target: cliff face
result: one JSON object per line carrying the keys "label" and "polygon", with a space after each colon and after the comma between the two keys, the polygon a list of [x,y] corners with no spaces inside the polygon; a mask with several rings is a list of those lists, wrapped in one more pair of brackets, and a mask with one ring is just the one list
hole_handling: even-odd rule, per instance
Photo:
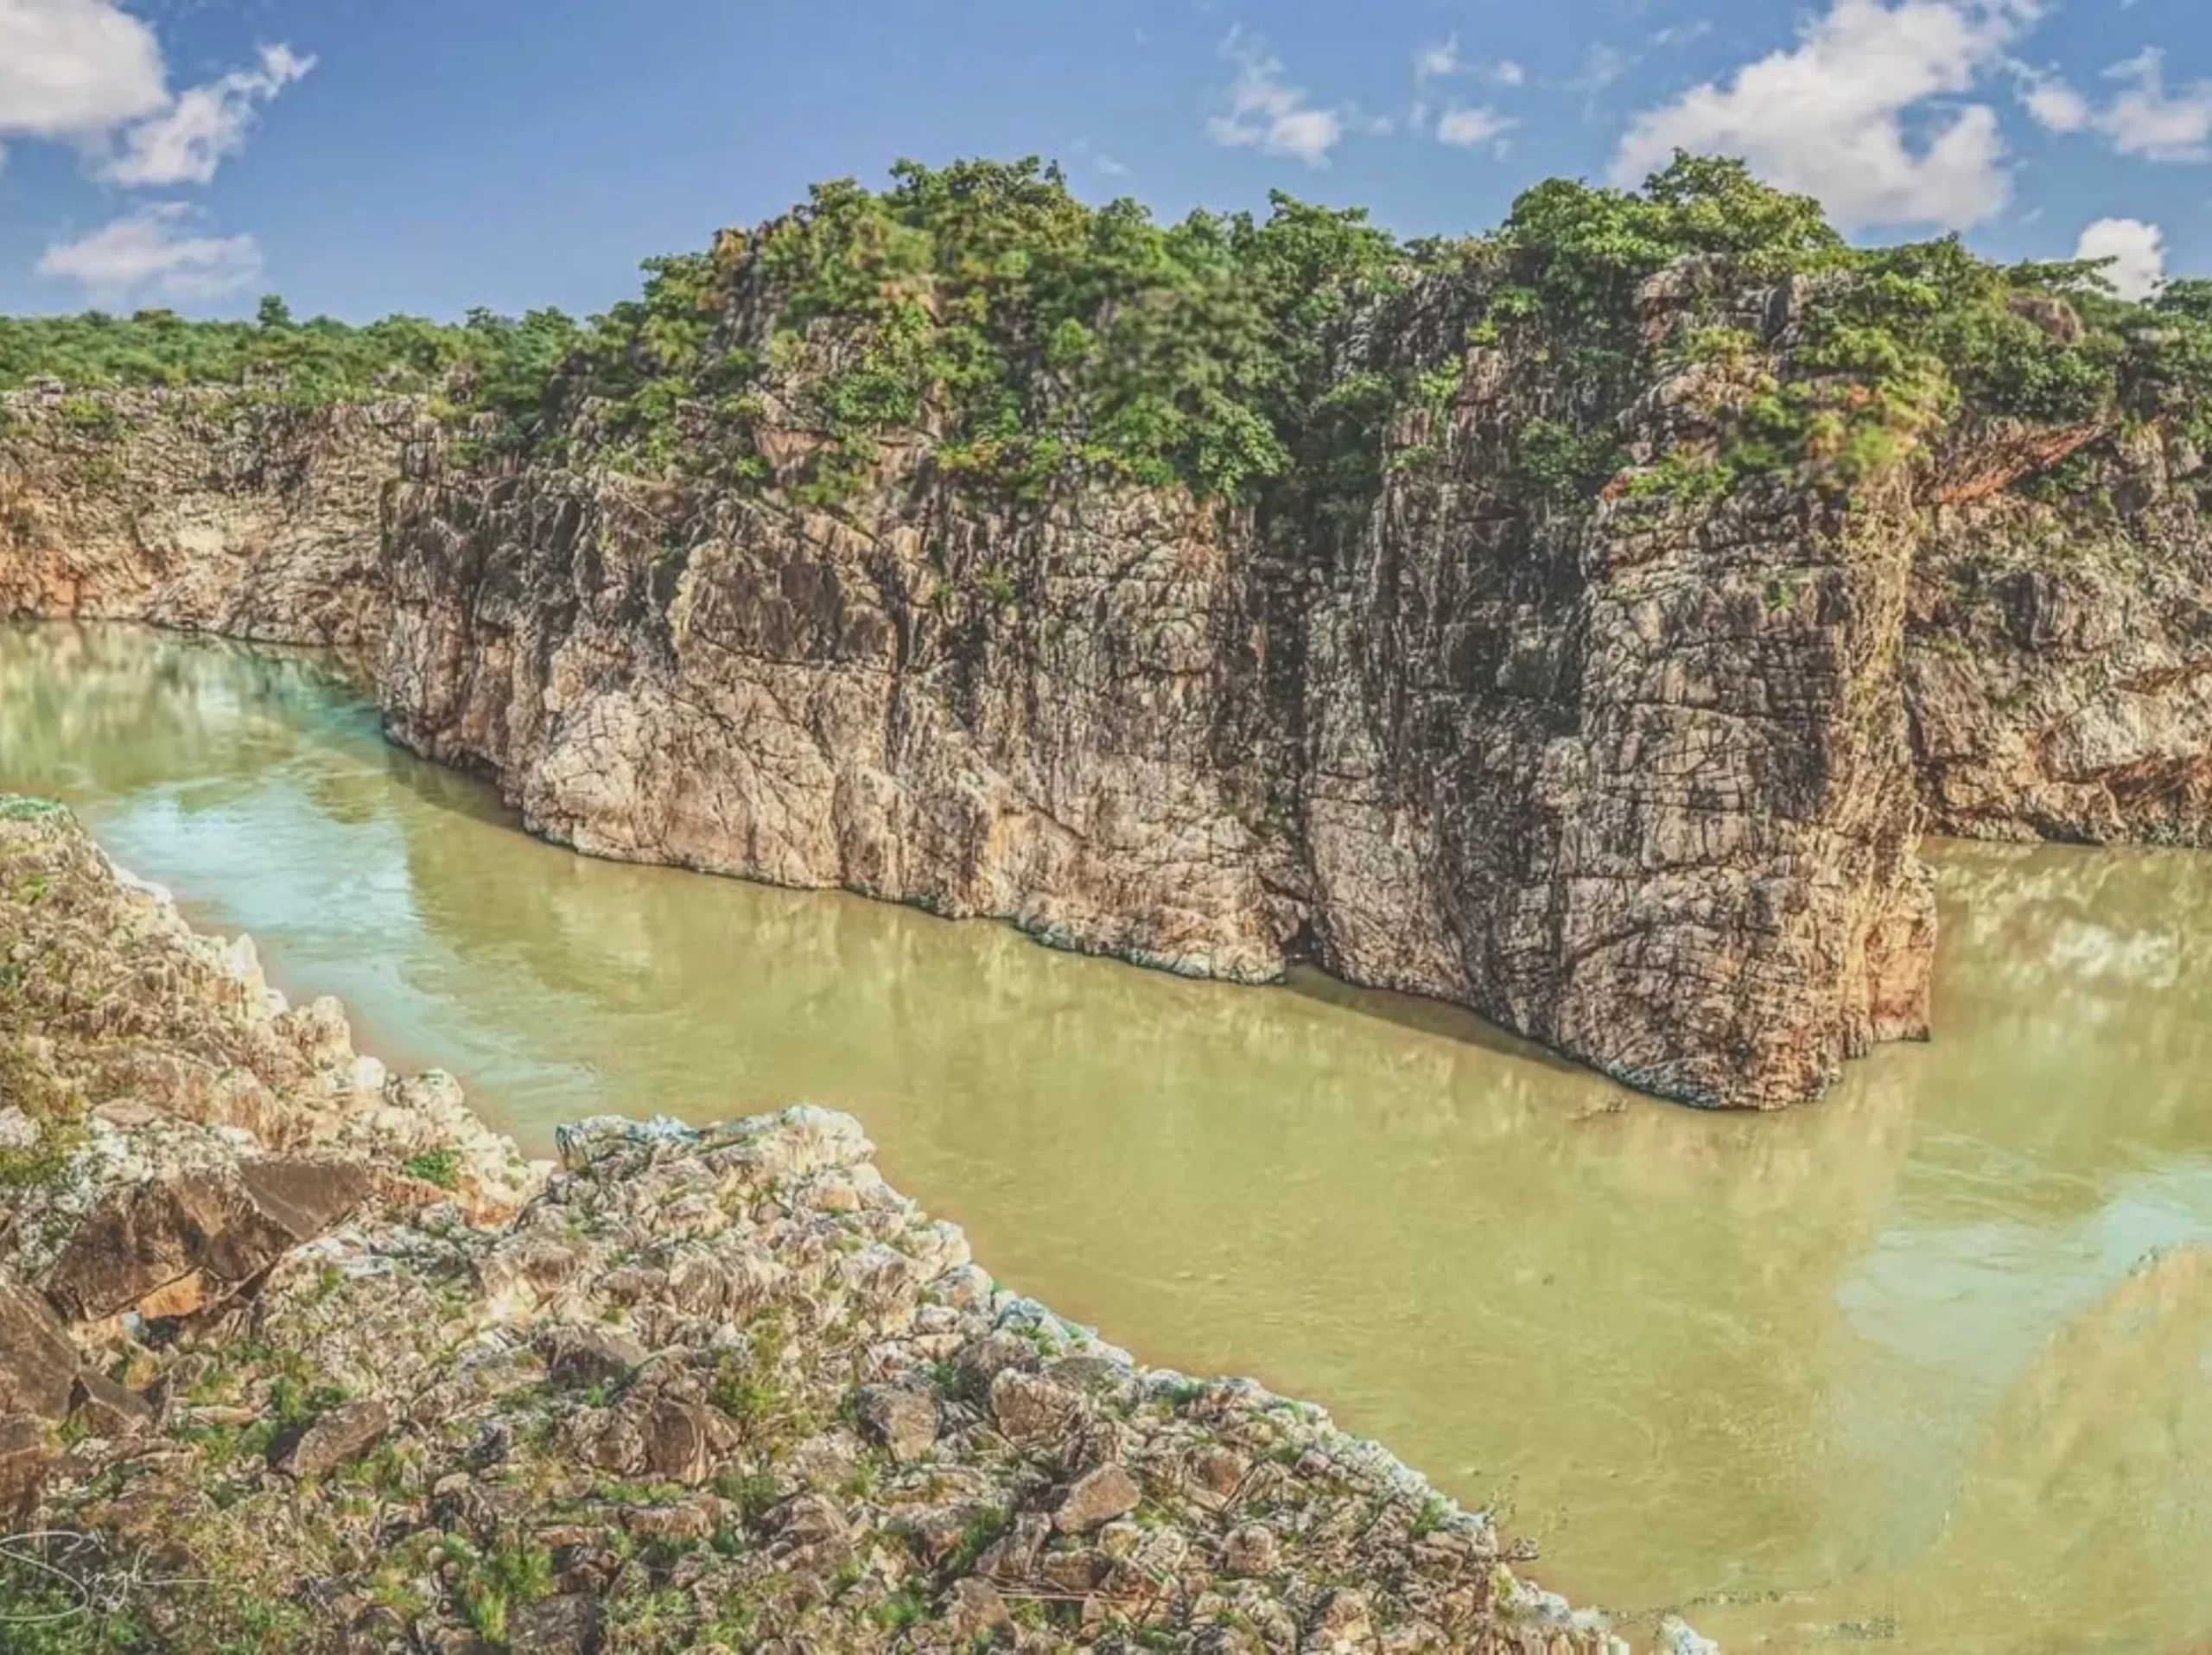
{"label": "cliff face", "polygon": [[[1299,451],[1285,480],[1239,505],[1075,457],[1020,487],[992,486],[926,398],[876,421],[857,449],[834,399],[861,381],[880,397],[882,338],[821,316],[796,321],[789,275],[733,242],[681,301],[707,363],[745,363],[742,397],[677,398],[649,466],[615,430],[636,408],[557,381],[526,441],[457,439],[400,403],[294,411],[206,391],[84,399],[19,392],[0,443],[0,609],[134,616],[272,639],[382,642],[379,692],[396,740],[495,778],[534,829],[592,853],[868,894],[1015,923],[1051,942],[1197,974],[1260,981],[1307,957],[1348,979],[1454,999],[1640,1086],[1698,1103],[1770,1107],[1815,1093],[1874,1041],[1924,1034],[1934,920],[1920,831],[2204,842],[2212,794],[2202,464],[2174,419],[2038,423],[1974,408],[1912,413],[1846,482],[1821,462],[1738,464],[1751,410],[1825,407],[1831,461],[1860,411],[1902,393],[1838,375],[1833,276],[1753,277],[1724,258],[1676,261],[1633,289],[1598,344],[1545,318],[1498,325],[1507,271],[1479,258],[1376,294],[1328,326],[1316,407],[1412,385],[1338,447]],[[2031,328],[2079,327],[2046,305]]]}
{"label": "cliff face", "polygon": [[[1917,824],[1892,665],[1911,551],[1911,498],[1894,484],[1848,505],[1772,481],[1700,500],[1631,492],[1637,468],[1709,438],[1729,385],[1705,367],[1660,372],[1616,427],[1630,464],[1590,513],[1548,504],[1529,487],[1516,447],[1530,421],[1569,405],[1582,388],[1549,363],[1555,341],[1465,349],[1454,398],[1400,430],[1379,503],[1326,585],[1294,621],[1304,654],[1300,815],[1320,958],[1344,977],[1458,999],[1638,1085],[1699,1103],[1772,1104],[1815,1092],[1873,1041],[1923,1034],[1933,912],[1928,878],[1911,856]],[[1417,294],[1375,349],[1458,356],[1480,296],[1444,283]],[[1755,290],[1727,296],[1765,367],[1787,357],[1800,319],[1790,291]],[[1696,314],[1692,290],[1662,278],[1638,302],[1644,345],[1656,360]]]}
{"label": "cliff face", "polygon": [[2206,512],[2212,476],[2194,444],[2175,432],[2153,428],[2084,445],[2057,486],[2007,491],[1936,511],[1914,574],[1904,672],[1919,772],[1936,831],[1968,837],[2212,844],[2212,544]]}
{"label": "cliff face", "polygon": [[0,396],[0,612],[133,619],[256,640],[346,646],[372,644],[382,633],[379,494],[396,471],[401,442],[422,416],[412,399],[299,407],[229,389],[181,388],[73,396],[54,384]]}
{"label": "cliff face", "polygon": [[[1180,492],[1085,481],[1026,507],[980,502],[944,477],[916,442],[886,449],[865,493],[830,508],[795,504],[810,442],[780,391],[759,442],[780,474],[760,493],[502,462],[487,477],[416,451],[388,522],[391,614],[382,684],[392,734],[432,756],[489,769],[537,829],[592,851],[873,894],[1014,921],[1056,942],[1210,975],[1261,979],[1302,952],[1349,979],[1453,998],[1642,1085],[1699,1102],[1770,1104],[1809,1094],[1873,1040],[1922,1034],[1932,920],[1895,672],[1914,522],[1901,489],[1848,507],[1784,485],[1692,506],[1616,499],[1591,516],[1533,500],[1514,469],[1516,433],[1577,387],[1531,349],[1465,344],[1473,292],[1446,281],[1408,298],[1347,351],[1341,373],[1447,364],[1458,390],[1391,434],[1395,465],[1350,533],[1318,535],[1308,519],[1200,506]],[[1632,424],[1644,455],[1663,454],[1697,416],[1662,388]],[[1777,350],[1795,320],[1786,298],[1745,297]],[[1649,299],[1655,340],[1688,312],[1662,288]]]}
{"label": "cliff face", "polygon": [[1236,805],[1249,761],[1220,748],[1234,703],[1243,570],[1221,525],[1186,500],[1135,493],[1074,493],[1031,514],[974,514],[910,473],[891,470],[865,508],[834,511],[528,468],[490,481],[467,474],[410,483],[394,496],[384,697],[393,735],[433,757],[489,767],[535,828],[596,854],[664,861],[797,885],[840,885],[959,915],[1001,915],[1057,941],[1205,974],[1262,979],[1281,969],[1287,921],[1264,882],[1274,848]]}

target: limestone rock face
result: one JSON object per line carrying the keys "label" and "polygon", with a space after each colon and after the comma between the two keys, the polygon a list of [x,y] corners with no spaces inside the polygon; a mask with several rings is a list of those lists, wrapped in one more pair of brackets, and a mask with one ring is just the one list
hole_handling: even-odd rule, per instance
{"label": "limestone rock face", "polygon": [[[1719,452],[1734,408],[1798,369],[1810,279],[1754,288],[1693,260],[1654,277],[1637,297],[1634,384],[1598,385],[1557,341],[1482,331],[1486,296],[1469,276],[1433,276],[1346,323],[1328,370],[1342,379],[1441,379],[1449,393],[1392,414],[1371,490],[1348,500],[1293,484],[1243,507],[1072,468],[1030,499],[963,485],[934,450],[928,421],[887,434],[856,492],[830,500],[805,487],[810,404],[836,353],[814,338],[759,389],[756,476],[680,461],[651,479],[611,465],[589,400],[553,398],[542,441],[467,457],[405,402],[301,412],[205,391],[116,396],[109,414],[43,390],[13,394],[0,436],[0,611],[120,615],[372,648],[389,733],[426,755],[491,775],[533,830],[592,854],[864,894],[1014,923],[1048,942],[1197,975],[1260,982],[1308,959],[1350,981],[1452,999],[1640,1087],[1700,1104],[1772,1107],[1816,1093],[1873,1042],[1926,1034],[1934,903],[1914,848],[1921,831],[2212,843],[2212,684],[2203,461],[2175,430],[1961,425],[1847,488],[1806,472],[1744,473],[1719,493],[1675,487],[1667,468]],[[1608,479],[1555,489],[1528,469],[1529,431],[1602,401]],[[774,295],[755,282],[728,295],[717,346],[782,362]],[[1740,361],[1703,360],[1676,342],[1716,324],[1745,343]],[[680,427],[690,461],[712,451],[703,405]]]}
{"label": "limestone rock face", "polygon": [[378,640],[383,624],[378,499],[421,413],[411,399],[304,408],[224,389],[181,388],[71,397],[57,385],[0,396],[0,614],[130,619],[255,640],[360,646]]}
{"label": "limestone rock face", "polygon": [[[391,734],[428,755],[491,773],[533,829],[593,853],[894,897],[949,914],[1003,917],[1052,942],[1203,975],[1262,980],[1307,957],[1348,980],[1453,999],[1641,1086],[1699,1103],[1772,1106],[1814,1093],[1875,1041],[1923,1034],[1934,920],[1896,659],[1921,510],[1907,477],[1847,502],[1783,480],[1681,506],[1620,497],[1570,511],[1535,494],[1515,470],[1517,434],[1546,399],[1573,393],[1538,354],[1465,344],[1475,297],[1447,280],[1427,284],[1347,343],[1342,372],[1450,366],[1458,393],[1388,438],[1420,463],[1390,467],[1362,523],[1346,532],[1287,507],[1260,514],[1085,478],[1020,508],[959,493],[915,453],[892,446],[873,490],[833,508],[681,481],[655,483],[530,463],[458,471],[420,445],[387,506],[390,624],[380,684]],[[1652,458],[1698,435],[1697,389],[1661,387],[1623,419],[1628,452]],[[1748,295],[1743,321],[1783,353],[1796,321],[1790,293]],[[1649,307],[1657,334],[1678,322],[1663,292]]]}
{"label": "limestone rock face", "polygon": [[[1542,366],[1479,345],[1465,350],[1455,400],[1402,436],[1429,459],[1389,471],[1374,516],[1316,593],[1297,603],[1304,748],[1295,792],[1318,958],[1347,979],[1451,998],[1644,1088],[1701,1104],[1774,1105],[1816,1092],[1875,1041],[1923,1035],[1934,930],[1932,888],[1913,851],[1920,824],[1892,658],[1912,558],[1916,505],[1904,476],[1847,501],[1780,479],[1751,479],[1719,500],[1641,495],[1617,478],[1591,514],[1547,506],[1515,474],[1514,444],[1548,379]],[[1628,456],[1648,461],[1707,439],[1700,404],[1721,393],[1695,380],[1659,383],[1620,423]],[[1379,359],[1427,362],[1468,333],[1466,296],[1446,284],[1415,296],[1375,341]],[[1785,356],[1797,315],[1789,291],[1745,296],[1732,320]],[[1659,339],[1688,319],[1663,286],[1646,303],[1646,327]]]}
{"label": "limestone rock face", "polygon": [[1969,837],[2212,845],[2212,468],[2183,437],[2153,428],[2083,448],[2071,462],[2082,475],[2071,489],[1998,494],[1938,511],[1915,572],[1904,665],[1918,769],[1935,830]]}
{"label": "limestone rock face", "polygon": [[596,855],[669,863],[798,886],[848,888],[955,914],[1005,918],[1053,942],[1204,975],[1261,981],[1280,971],[1293,918],[1268,888],[1274,852],[1237,797],[1246,780],[1218,749],[1219,710],[1236,701],[1242,576],[1226,525],[1184,500],[1136,491],[1072,497],[1022,517],[969,514],[941,500],[867,522],[736,498],[676,499],[634,482],[544,471],[487,482],[461,474],[396,490],[391,523],[392,614],[380,684],[391,734],[428,755],[493,772],[534,829]]}

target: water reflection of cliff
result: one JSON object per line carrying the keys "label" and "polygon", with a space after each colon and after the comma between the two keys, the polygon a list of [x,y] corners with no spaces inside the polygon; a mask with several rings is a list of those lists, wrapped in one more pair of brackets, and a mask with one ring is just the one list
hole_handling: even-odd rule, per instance
{"label": "water reflection of cliff", "polygon": [[289,753],[327,727],[373,723],[373,713],[348,691],[348,676],[327,652],[270,648],[175,636],[133,626],[0,622],[0,784],[58,783],[73,774],[77,786],[107,794],[187,779],[221,784],[251,776],[241,761]]}
{"label": "water reflection of cliff", "polygon": [[[1164,1362],[1251,1372],[1321,1398],[1465,1494],[1510,1498],[1575,1594],[1641,1608],[1718,1591],[1758,1601],[1701,1612],[1745,1633],[1871,1616],[1907,1601],[1927,1626],[1943,1584],[1967,1602],[2013,1589],[2009,1549],[2063,1555],[2101,1580],[2139,1582],[2158,1545],[2083,1522],[2098,1487],[2158,1489],[2156,1465],[2132,1451],[2066,1459],[2037,1486],[2073,1491],[2044,1502],[2006,1495],[2005,1479],[2062,1398],[2104,1317],[2145,1248],[2212,1228],[2200,1092],[2212,1029],[2192,992],[2212,952],[2212,874],[2204,860],[2140,853],[1946,850],[1938,1040],[1876,1053],[1823,1104],[1777,1117],[1709,1117],[1635,1098],[1450,1009],[1313,981],[1266,991],[1193,982],[1046,951],[999,926],[950,923],[878,903],[586,860],[519,837],[481,786],[383,747],[359,702],[299,664],[114,633],[39,661],[0,635],[0,696],[41,710],[13,750],[33,767],[66,773],[147,871],[251,918],[274,964],[347,995],[370,1042],[460,1069],[486,1110],[541,1143],[555,1120],[594,1107],[714,1117],[805,1097],[855,1109],[883,1145],[887,1171],[932,1209],[966,1222],[995,1270]],[[2126,1442],[2134,1397],[2162,1408],[2171,1363],[2152,1359],[2079,1409]],[[2158,1600],[2169,1614],[2212,1601],[2194,1579]]]}

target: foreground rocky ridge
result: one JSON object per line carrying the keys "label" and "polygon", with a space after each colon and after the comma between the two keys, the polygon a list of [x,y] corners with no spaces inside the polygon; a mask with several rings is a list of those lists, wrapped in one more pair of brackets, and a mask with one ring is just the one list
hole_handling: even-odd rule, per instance
{"label": "foreground rocky ridge", "polygon": [[1514,1577],[1487,1518],[1463,1512],[1382,1450],[1251,1384],[1153,1372],[990,1282],[960,1236],[884,1186],[851,1119],[808,1107],[707,1130],[600,1120],[563,1132],[562,1168],[528,1167],[469,1116],[444,1078],[395,1079],[353,1052],[334,1004],[290,1009],[264,984],[248,948],[194,936],[161,894],[120,876],[59,808],[0,799],[0,1515],[22,1540],[0,1544],[0,1616],[77,1648],[942,1650],[992,1648],[1611,1651],[1618,1640]]}
{"label": "foreground rocky ridge", "polygon": [[[982,488],[954,461],[930,411],[871,436],[866,468],[824,488],[824,463],[844,454],[830,393],[868,364],[865,340],[823,318],[793,328],[785,281],[735,237],[717,251],[708,305],[715,360],[765,364],[737,415],[684,403],[652,475],[612,436],[605,401],[556,384],[537,437],[518,446],[456,440],[403,404],[271,415],[205,391],[122,394],[109,432],[54,389],[14,395],[0,449],[0,610],[128,615],[253,636],[372,644],[389,733],[423,754],[493,776],[532,829],[592,853],[867,894],[1013,922],[1051,942],[1193,973],[1262,981],[1306,958],[1353,982],[1451,998],[1639,1086],[1700,1104],[1774,1107],[1817,1092],[1874,1041],[1926,1034],[1935,919],[1919,833],[2212,842],[2212,622],[2203,460],[2177,419],[2099,418],[2055,426],[1962,407],[1847,488],[1805,470],[1721,471],[1745,409],[1777,391],[1834,388],[1810,321],[1832,283],[1682,260],[1635,289],[1624,389],[1548,323],[1496,324],[1500,272],[1469,266],[1376,299],[1332,333],[1328,371],[1340,389],[1386,380],[1429,387],[1363,436],[1367,492],[1290,487],[1241,506],[1076,465],[1031,491]],[[1618,470],[1562,487],[1533,470],[1531,432],[1562,432],[1596,407]],[[2032,312],[2056,339],[2080,324],[2055,300]]]}

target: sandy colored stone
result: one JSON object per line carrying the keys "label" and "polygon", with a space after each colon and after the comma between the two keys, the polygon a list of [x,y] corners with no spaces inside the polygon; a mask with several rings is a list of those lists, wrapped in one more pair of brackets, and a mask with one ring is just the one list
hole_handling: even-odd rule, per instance
{"label": "sandy colored stone", "polygon": [[386,1401],[374,1397],[343,1403],[277,1438],[271,1445],[268,1459],[272,1467],[296,1478],[321,1477],[370,1451],[392,1429],[393,1413]]}
{"label": "sandy colored stone", "polygon": [[0,1270],[0,1413],[24,1413],[47,1421],[58,1421],[67,1414],[81,1359],[48,1302]]}
{"label": "sandy colored stone", "polygon": [[1086,1533],[1136,1508],[1142,1496],[1133,1477],[1119,1464],[1109,1463],[1097,1467],[1077,1480],[1053,1507],[1053,1526],[1062,1533]]}

